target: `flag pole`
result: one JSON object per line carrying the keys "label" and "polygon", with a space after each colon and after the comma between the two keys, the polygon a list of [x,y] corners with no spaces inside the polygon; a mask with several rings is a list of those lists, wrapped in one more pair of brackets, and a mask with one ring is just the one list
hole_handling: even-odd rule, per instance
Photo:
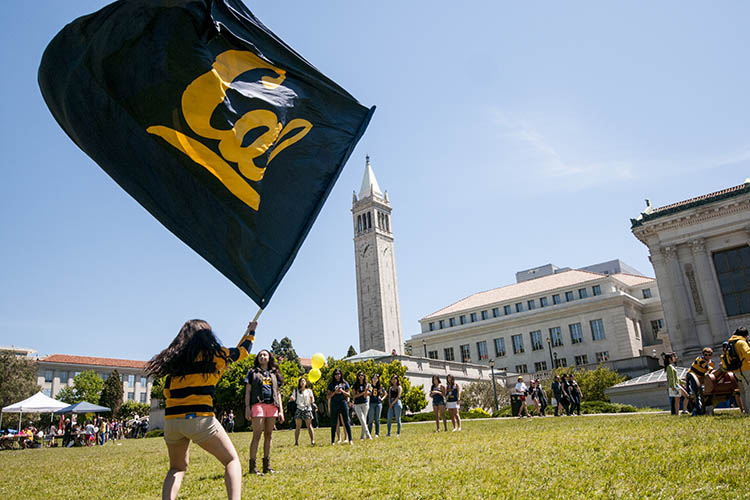
{"label": "flag pole", "polygon": [[260,316],[263,311],[263,308],[259,308],[258,312],[255,315],[252,321],[254,322],[258,321],[258,320]]}

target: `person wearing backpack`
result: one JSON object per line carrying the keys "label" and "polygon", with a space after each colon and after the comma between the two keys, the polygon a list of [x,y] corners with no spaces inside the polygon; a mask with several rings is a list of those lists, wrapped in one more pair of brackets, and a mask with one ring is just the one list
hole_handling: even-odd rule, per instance
{"label": "person wearing backpack", "polygon": [[748,330],[743,327],[739,327],[725,344],[724,352],[721,357],[721,370],[726,372],[733,371],[742,385],[741,394],[743,410],[746,414],[750,413],[750,409],[747,404],[750,403],[750,347],[748,344]]}

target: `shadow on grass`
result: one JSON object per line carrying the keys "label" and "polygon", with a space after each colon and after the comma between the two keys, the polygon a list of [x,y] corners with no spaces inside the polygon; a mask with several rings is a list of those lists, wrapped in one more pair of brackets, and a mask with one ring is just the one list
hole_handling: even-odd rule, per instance
{"label": "shadow on grass", "polygon": [[224,478],[224,473],[220,473],[216,474],[210,475],[205,475],[198,478],[199,481],[210,480],[215,480],[213,481],[219,480],[223,480]]}

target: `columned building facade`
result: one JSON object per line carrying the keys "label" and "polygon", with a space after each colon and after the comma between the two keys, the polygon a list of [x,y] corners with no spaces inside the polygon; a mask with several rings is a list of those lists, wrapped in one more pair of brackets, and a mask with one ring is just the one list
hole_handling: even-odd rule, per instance
{"label": "columned building facade", "polygon": [[674,349],[683,357],[696,355],[705,346],[719,347],[738,326],[750,326],[750,204],[750,178],[744,184],[658,208],[653,208],[647,200],[647,209],[636,219],[632,219],[632,232],[648,249],[661,293],[665,317]]}
{"label": "columned building facade", "polygon": [[388,353],[403,354],[403,341],[394,248],[394,240],[391,221],[391,207],[387,191],[381,191],[367,156],[364,175],[359,194],[354,193],[352,206],[356,277],[360,352],[372,349]]}

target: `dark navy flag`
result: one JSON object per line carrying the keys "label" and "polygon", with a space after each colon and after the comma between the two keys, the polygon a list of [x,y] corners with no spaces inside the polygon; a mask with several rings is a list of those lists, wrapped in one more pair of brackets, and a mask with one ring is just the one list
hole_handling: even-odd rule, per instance
{"label": "dark navy flag", "polygon": [[365,131],[374,108],[367,109],[273,34],[238,0],[121,0],[67,25],[50,43],[42,58],[38,77],[42,94],[54,117],[73,141],[158,220],[264,308],[287,271],[355,145]]}

